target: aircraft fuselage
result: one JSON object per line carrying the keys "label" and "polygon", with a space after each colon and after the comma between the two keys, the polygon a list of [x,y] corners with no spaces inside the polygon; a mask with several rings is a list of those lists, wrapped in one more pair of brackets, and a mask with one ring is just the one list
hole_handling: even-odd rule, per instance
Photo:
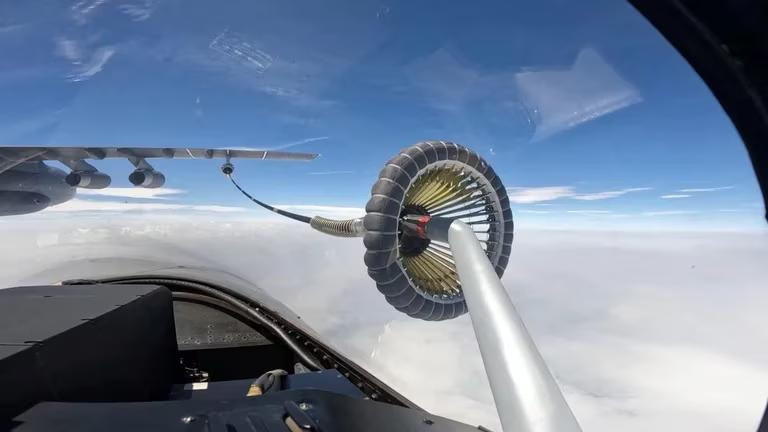
{"label": "aircraft fuselage", "polygon": [[67,173],[61,169],[49,166],[42,162],[26,162],[17,165],[5,171],[0,173],[0,216],[17,215],[32,213],[42,210],[50,206],[68,201],[75,196],[76,188],[69,186],[65,181]]}

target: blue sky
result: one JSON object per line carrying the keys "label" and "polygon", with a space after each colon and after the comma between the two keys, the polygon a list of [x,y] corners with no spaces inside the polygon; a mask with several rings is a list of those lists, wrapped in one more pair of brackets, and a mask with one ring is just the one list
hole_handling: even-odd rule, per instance
{"label": "blue sky", "polygon": [[[4,54],[0,76],[0,141],[5,145],[102,145],[281,148],[322,153],[319,159],[310,163],[240,161],[236,172],[243,185],[268,201],[282,204],[363,207],[380,166],[401,148],[424,139],[452,140],[473,148],[489,160],[509,188],[517,218],[526,226],[600,226],[763,228],[763,208],[752,170],[738,135],[712,95],[684,61],[629,5],[611,1],[477,2],[470,7],[464,2],[408,1],[304,2],[263,1],[193,2],[177,0],[82,0],[74,2],[49,1],[47,6],[0,1],[0,47]],[[173,202],[228,206],[248,206],[217,171],[218,163],[207,161],[159,161],[154,164],[169,177],[166,187],[187,192],[167,195]],[[128,162],[107,160],[98,167],[114,176],[114,186],[127,186]],[[81,199],[110,200],[107,196],[82,195]]]}

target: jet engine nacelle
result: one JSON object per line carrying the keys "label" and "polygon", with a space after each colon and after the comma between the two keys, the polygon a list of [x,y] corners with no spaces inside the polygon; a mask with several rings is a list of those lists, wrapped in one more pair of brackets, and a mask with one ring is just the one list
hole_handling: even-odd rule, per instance
{"label": "jet engine nacelle", "polygon": [[66,176],[65,181],[69,186],[91,189],[102,189],[107,187],[111,184],[111,179],[109,175],[96,171],[91,172],[83,171],[73,171]]}
{"label": "jet engine nacelle", "polygon": [[163,186],[165,182],[165,176],[160,172],[152,170],[139,169],[132,172],[129,176],[129,180],[134,186],[148,188],[158,188]]}

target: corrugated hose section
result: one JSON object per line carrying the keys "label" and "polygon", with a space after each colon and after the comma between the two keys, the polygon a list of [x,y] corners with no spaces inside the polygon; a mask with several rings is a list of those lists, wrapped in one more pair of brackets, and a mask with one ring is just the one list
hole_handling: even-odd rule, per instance
{"label": "corrugated hose section", "polygon": [[324,218],[319,216],[315,216],[310,221],[310,226],[318,231],[337,237],[362,237],[365,233],[362,219],[358,218],[359,219],[336,220]]}

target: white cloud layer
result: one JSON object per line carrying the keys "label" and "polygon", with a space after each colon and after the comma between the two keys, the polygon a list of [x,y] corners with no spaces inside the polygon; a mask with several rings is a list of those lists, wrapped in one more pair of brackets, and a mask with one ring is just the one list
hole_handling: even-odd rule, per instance
{"label": "white cloud layer", "polygon": [[118,201],[85,200],[76,198],[64,203],[44,209],[41,213],[92,212],[128,212],[132,211],[151,212],[171,211],[177,213],[187,211],[211,212],[220,213],[243,212],[248,211],[248,208],[230,206],[208,205],[179,204],[163,203],[153,203]]}
{"label": "white cloud layer", "polygon": [[[649,233],[522,230],[517,232],[504,282],[547,362],[563,386],[567,398],[585,431],[648,431],[653,430],[754,431],[764,406],[768,383],[768,353],[763,342],[768,339],[768,293],[765,289],[768,233]],[[65,218],[40,224],[38,219],[0,218],[0,256],[4,264],[0,286],[47,283],[67,278],[96,276],[156,268],[170,264],[214,267],[239,274],[292,308],[327,341],[429,411],[494,430],[500,429],[468,316],[447,322],[426,322],[409,319],[387,305],[367,275],[362,259],[364,248],[360,239],[329,238],[298,223],[243,219],[223,219],[203,213],[199,215],[117,216],[109,219]],[[293,206],[293,210],[319,210],[319,207]],[[133,258],[129,263],[116,258]]]}
{"label": "white cloud layer", "polygon": [[688,198],[692,196],[688,194],[666,194],[668,195],[664,195],[660,196],[660,198],[665,199],[675,199]]}
{"label": "white cloud layer", "polygon": [[90,189],[80,188],[76,191],[78,195],[84,195],[103,196],[116,197],[135,198],[160,200],[169,199],[168,195],[175,195],[187,193],[185,190],[169,188],[148,188],[116,187],[111,187],[103,189]]}
{"label": "white cloud layer", "polygon": [[[61,204],[49,207],[35,215],[23,215],[24,219],[31,219],[38,215],[43,215],[85,212],[93,213],[142,212],[150,212],[168,217],[178,217],[188,211],[219,214],[226,213],[238,213],[247,214],[253,221],[271,219],[283,221],[284,217],[256,206],[243,207],[237,206],[207,205],[184,203],[154,202],[139,202],[132,200],[119,201],[83,199],[76,198]],[[309,216],[320,216],[337,219],[344,219],[362,217],[365,213],[363,208],[354,207],[288,204],[278,204],[273,207]],[[105,196],[165,200],[164,195],[171,195],[185,191],[171,189],[154,189],[154,191],[163,191],[157,195],[147,194],[130,195],[134,191],[152,191],[152,189],[117,188],[117,194],[102,194],[92,193],[92,195],[101,195]],[[92,191],[92,192],[109,191],[110,189]],[[124,193],[118,189],[125,189]]]}

